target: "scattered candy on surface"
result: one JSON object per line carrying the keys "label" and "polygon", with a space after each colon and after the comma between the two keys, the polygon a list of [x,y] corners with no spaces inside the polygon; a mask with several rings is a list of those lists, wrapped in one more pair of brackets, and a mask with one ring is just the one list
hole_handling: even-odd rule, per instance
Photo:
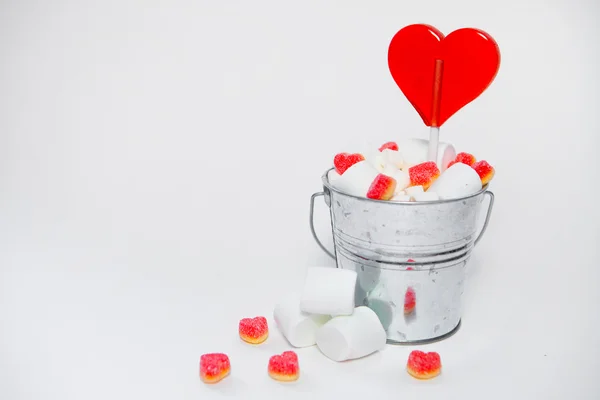
{"label": "scattered candy on surface", "polygon": [[379,149],[380,153],[381,152],[385,149],[388,149],[396,151],[399,151],[398,144],[394,142],[386,142],[388,143],[384,143]]}
{"label": "scattered candy on surface", "polygon": [[484,159],[473,164],[472,167],[477,173],[481,179],[483,185],[488,184],[494,176],[495,172],[494,168],[488,163]]}
{"label": "scattered candy on surface", "polygon": [[396,180],[389,176],[383,174],[379,174],[372,183],[367,192],[366,197],[370,199],[383,200],[388,200],[393,197],[396,186]]}
{"label": "scattered candy on surface", "polygon": [[268,337],[269,333],[267,319],[263,316],[259,316],[252,318],[244,318],[240,320],[239,325],[239,335],[242,340],[248,343],[255,344],[259,344],[265,341]]}
{"label": "scattered candy on surface", "polygon": [[343,175],[345,171],[353,165],[361,161],[365,160],[364,155],[357,153],[352,154],[346,153],[338,153],[334,158],[334,165],[337,172],[341,175]]}
{"label": "scattered candy on surface", "polygon": [[407,370],[410,375],[418,379],[430,379],[439,375],[441,371],[441,359],[438,353],[434,352],[426,352],[415,350],[410,353],[407,364]]}
{"label": "scattered candy on surface", "polygon": [[200,357],[200,377],[203,382],[211,384],[218,382],[229,375],[231,367],[229,359],[227,355],[223,353],[208,353],[210,354],[205,354]]}
{"label": "scattered candy on surface", "polygon": [[440,176],[440,172],[435,162],[429,161],[411,167],[408,171],[409,173],[411,186],[422,186],[424,190],[427,190],[436,179]]}
{"label": "scattered candy on surface", "polygon": [[270,377],[278,381],[288,382],[298,380],[300,372],[298,357],[296,353],[292,351],[286,351],[279,355],[275,355],[270,357],[268,365],[268,373]]}

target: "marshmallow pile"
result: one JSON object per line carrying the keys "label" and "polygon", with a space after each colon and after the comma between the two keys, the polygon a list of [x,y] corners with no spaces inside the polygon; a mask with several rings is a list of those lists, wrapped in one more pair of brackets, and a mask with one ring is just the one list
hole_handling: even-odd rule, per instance
{"label": "marshmallow pile", "polygon": [[344,361],[363,357],[382,349],[386,343],[386,333],[377,315],[369,307],[355,307],[354,304],[357,275],[355,271],[323,267],[310,267],[307,273],[303,288],[300,294],[289,296],[278,303],[274,310],[274,319],[280,331],[290,344],[295,347],[306,347],[316,345],[325,356],[335,361]]}
{"label": "marshmallow pile", "polygon": [[405,202],[412,201],[434,201],[465,197],[478,192],[494,178],[495,170],[486,160],[477,161],[473,155],[462,152],[457,154],[454,147],[448,143],[439,142],[437,161],[427,161],[429,141],[422,139],[408,139],[398,143],[388,142],[382,145],[378,150],[361,153],[339,153],[334,158],[334,169],[329,172],[328,179],[331,185],[339,191],[355,196],[373,199]]}

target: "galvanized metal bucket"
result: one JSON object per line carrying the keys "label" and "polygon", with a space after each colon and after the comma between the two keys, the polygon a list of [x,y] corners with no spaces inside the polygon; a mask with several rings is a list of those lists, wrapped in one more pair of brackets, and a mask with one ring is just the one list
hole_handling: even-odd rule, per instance
{"label": "galvanized metal bucket", "polygon": [[[335,189],[328,181],[329,170],[322,176],[323,192],[312,194],[310,208],[310,227],[317,244],[335,260],[338,268],[355,270],[358,275],[355,300],[356,306],[366,305],[376,312],[386,330],[388,343],[399,344],[411,344],[426,343],[442,339],[455,333],[460,325],[462,307],[461,300],[465,278],[465,268],[472,251],[483,235],[488,225],[494,202],[494,195],[486,186],[479,192],[463,198],[426,202],[402,202],[380,201],[348,195]],[[314,202],[318,196],[323,196],[330,212],[335,252],[330,252],[317,237],[314,227]],[[487,195],[489,202],[482,230],[477,234],[477,225],[483,201]]]}

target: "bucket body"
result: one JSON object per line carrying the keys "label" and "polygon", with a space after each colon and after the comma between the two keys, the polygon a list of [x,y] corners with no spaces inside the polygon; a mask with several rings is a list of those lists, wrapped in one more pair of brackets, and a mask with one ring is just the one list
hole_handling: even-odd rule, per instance
{"label": "bucket body", "polygon": [[[462,306],[461,299],[464,288],[466,264],[476,243],[485,230],[490,217],[494,196],[485,187],[477,193],[463,198],[428,202],[402,202],[380,201],[357,197],[340,192],[329,184],[327,171],[323,176],[323,195],[329,208],[334,242],[334,255],[338,268],[355,270],[358,275],[355,300],[356,306],[366,305],[375,311],[387,333],[388,343],[415,343],[432,341],[451,335],[460,325]],[[483,229],[477,234],[478,221],[485,195],[490,198],[487,214]],[[311,229],[314,198],[311,204]]]}

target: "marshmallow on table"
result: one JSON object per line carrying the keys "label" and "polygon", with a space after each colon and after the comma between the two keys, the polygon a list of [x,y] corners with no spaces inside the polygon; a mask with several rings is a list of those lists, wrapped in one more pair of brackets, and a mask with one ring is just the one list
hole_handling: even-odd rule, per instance
{"label": "marshmallow on table", "polygon": [[386,343],[386,333],[378,317],[373,310],[364,306],[356,308],[351,316],[341,316],[335,317],[330,320],[317,331],[316,339],[319,350],[327,357],[335,361],[343,361],[363,357],[382,349]]}
{"label": "marshmallow on table", "polygon": [[299,296],[293,295],[289,295],[276,305],[273,315],[276,323],[282,334],[292,346],[298,348],[311,346],[316,344],[316,331],[332,317],[328,315],[308,314],[301,311]]}
{"label": "marshmallow on table", "polygon": [[349,168],[338,178],[330,182],[333,187],[340,191],[351,195],[365,197],[371,185],[379,173],[368,161],[360,161]]}
{"label": "marshmallow on table", "polygon": [[443,172],[429,188],[428,191],[437,193],[440,199],[448,199],[464,197],[476,193],[482,189],[482,185],[481,180],[477,172],[471,167],[462,163],[456,163]]}
{"label": "marshmallow on table", "polygon": [[[429,140],[421,139],[411,138],[413,139],[407,139],[398,143],[400,152],[403,159],[403,169],[407,169],[415,165],[428,161],[428,152]],[[456,151],[451,143],[439,142],[438,147],[438,155],[436,163],[440,171],[444,171],[447,165],[456,158]]]}
{"label": "marshmallow on table", "polygon": [[336,268],[322,267],[312,267],[308,269],[300,301],[300,310],[306,313],[330,315],[333,316],[353,314],[354,306],[354,298],[357,275],[356,271]]}

